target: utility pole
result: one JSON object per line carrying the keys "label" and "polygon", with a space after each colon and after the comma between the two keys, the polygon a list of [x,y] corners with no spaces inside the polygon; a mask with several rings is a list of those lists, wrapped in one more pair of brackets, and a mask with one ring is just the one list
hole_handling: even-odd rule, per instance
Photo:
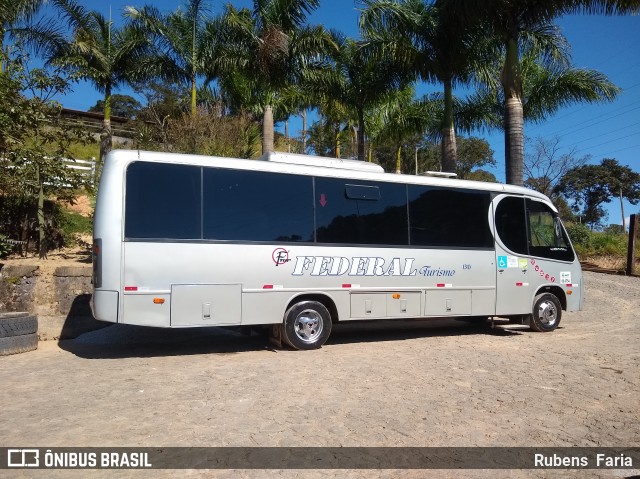
{"label": "utility pole", "polygon": [[626,220],[625,216],[623,200],[622,191],[622,186],[620,189],[620,201],[621,207],[622,219],[623,233],[626,233]]}
{"label": "utility pole", "polygon": [[628,244],[626,275],[630,275],[634,274],[635,259],[636,241],[638,233],[638,226],[637,215],[634,214],[630,216],[630,224]]}

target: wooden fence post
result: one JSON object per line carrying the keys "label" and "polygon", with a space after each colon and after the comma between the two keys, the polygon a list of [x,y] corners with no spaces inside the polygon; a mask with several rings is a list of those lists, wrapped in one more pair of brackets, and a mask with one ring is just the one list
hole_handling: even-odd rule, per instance
{"label": "wooden fence post", "polygon": [[627,261],[626,274],[630,275],[634,274],[635,255],[637,235],[638,235],[638,228],[637,215],[633,213],[630,217],[629,233],[628,248]]}

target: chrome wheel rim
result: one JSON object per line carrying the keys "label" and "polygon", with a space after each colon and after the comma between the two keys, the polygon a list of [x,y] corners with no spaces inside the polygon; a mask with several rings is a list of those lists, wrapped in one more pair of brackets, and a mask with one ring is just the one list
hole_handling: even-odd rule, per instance
{"label": "chrome wheel rim", "polygon": [[317,311],[309,309],[310,310],[305,310],[298,314],[294,322],[294,330],[297,337],[304,343],[314,343],[321,336],[323,329],[323,323],[321,315]]}
{"label": "chrome wheel rim", "polygon": [[557,321],[558,317],[558,312],[556,307],[554,303],[550,301],[543,301],[539,304],[538,311],[538,317],[541,323],[549,327],[554,326]]}

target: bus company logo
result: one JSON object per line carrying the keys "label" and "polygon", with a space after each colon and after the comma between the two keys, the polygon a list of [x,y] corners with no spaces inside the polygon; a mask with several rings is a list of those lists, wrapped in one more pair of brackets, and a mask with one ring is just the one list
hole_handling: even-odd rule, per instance
{"label": "bus company logo", "polygon": [[272,259],[276,266],[277,266],[283,265],[292,260],[289,257],[289,252],[283,248],[276,248],[272,253]]}
{"label": "bus company logo", "polygon": [[7,466],[10,468],[19,468],[40,467],[39,457],[40,453],[39,449],[7,449]]}

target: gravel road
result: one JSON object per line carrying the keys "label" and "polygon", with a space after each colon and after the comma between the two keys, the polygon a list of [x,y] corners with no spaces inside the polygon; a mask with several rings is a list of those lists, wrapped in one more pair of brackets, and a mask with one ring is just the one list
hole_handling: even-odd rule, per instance
{"label": "gravel road", "polygon": [[[0,447],[221,446],[640,446],[640,279],[586,273],[586,310],[578,313],[566,313],[558,330],[548,333],[484,328],[453,320],[371,323],[338,327],[323,349],[307,352],[272,349],[262,337],[249,337],[223,330],[161,330],[113,325],[72,340],[40,343],[38,351],[0,358]],[[363,470],[311,471],[66,471],[2,471],[2,477],[56,478],[113,477],[212,477],[221,478],[304,477],[609,477],[622,478],[640,474],[639,470],[537,471],[504,470],[482,471],[371,471]]]}

